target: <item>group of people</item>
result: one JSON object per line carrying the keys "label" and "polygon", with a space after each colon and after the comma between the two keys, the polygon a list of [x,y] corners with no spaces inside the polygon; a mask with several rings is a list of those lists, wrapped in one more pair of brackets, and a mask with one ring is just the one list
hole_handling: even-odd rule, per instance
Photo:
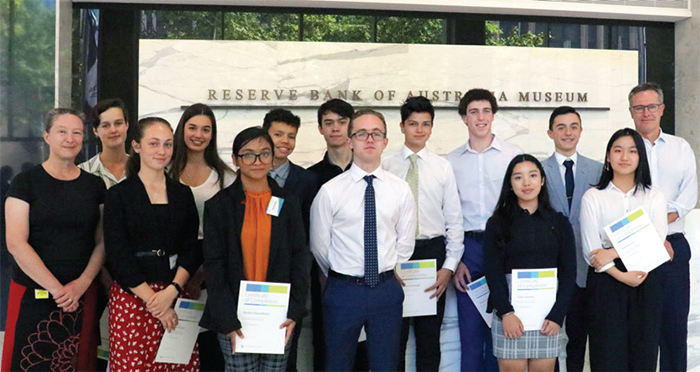
{"label": "group of people", "polygon": [[[355,110],[348,102],[332,98],[318,109],[318,128],[328,147],[322,160],[306,170],[290,161],[301,119],[286,109],[270,110],[261,127],[250,127],[237,134],[232,147],[233,170],[218,156],[216,119],[210,107],[196,103],[185,110],[174,132],[167,120],[152,116],[137,122],[128,155],[125,149],[129,117],[121,99],[101,100],[94,109],[93,131],[102,143],[102,152],[76,167],[84,136],[82,114],[70,109],[52,109],[47,116],[44,138],[50,149],[48,160],[14,178],[5,200],[7,245],[15,260],[1,370],[96,370],[97,314],[109,306],[109,370],[114,371],[296,371],[299,335],[310,292],[314,370],[344,371],[359,370],[388,371],[405,370],[405,349],[411,325],[415,330],[417,371],[438,371],[441,362],[440,331],[445,309],[445,290],[453,284],[457,292],[462,371],[553,371],[559,356],[568,371],[582,371],[587,343],[592,371],[655,370],[660,349],[660,370],[686,370],[690,248],[684,236],[684,218],[697,203],[697,179],[694,155],[686,140],[662,132],[663,92],[657,84],[644,83],[630,91],[629,108],[635,127],[617,130],[606,145],[604,165],[578,154],[577,145],[583,129],[580,113],[566,105],[551,112],[548,131],[556,152],[543,162],[492,134],[492,124],[499,105],[489,90],[471,89],[460,100],[458,111],[470,134],[467,142],[442,158],[426,148],[434,126],[435,110],[427,97],[411,97],[400,107],[404,146],[395,154],[382,156],[388,142],[385,116],[372,109]],[[252,354],[236,352],[236,343],[247,334],[236,312],[241,280],[291,284],[287,318],[278,328],[285,330],[285,354]],[[643,205],[672,259],[651,272],[627,271],[603,227]],[[557,297],[540,330],[525,330],[510,298],[511,270],[557,268]],[[172,305],[178,297],[207,300],[200,325],[209,331],[201,333],[188,364],[159,363],[154,360],[163,333],[176,329],[179,319]],[[424,259],[436,260],[436,281],[426,290],[437,303],[437,315],[402,318],[403,282],[394,269],[399,263]],[[493,322],[488,326],[468,294],[468,283],[486,276]],[[357,342],[364,327],[367,341]]]}

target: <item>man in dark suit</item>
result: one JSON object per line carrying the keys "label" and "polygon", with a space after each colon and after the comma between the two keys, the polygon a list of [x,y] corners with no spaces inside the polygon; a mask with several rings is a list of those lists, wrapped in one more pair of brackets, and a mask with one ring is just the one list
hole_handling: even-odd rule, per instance
{"label": "man in dark suit", "polygon": [[568,217],[574,232],[576,243],[577,271],[576,286],[569,310],[566,317],[565,328],[569,340],[566,346],[566,370],[570,372],[583,370],[587,339],[584,323],[584,307],[586,280],[588,268],[583,256],[582,250],[579,217],[582,196],[590,187],[598,182],[602,169],[602,164],[578,154],[577,147],[582,131],[581,119],[579,114],[573,107],[563,106],[555,109],[550,116],[548,134],[555,144],[555,153],[543,162],[551,204],[553,208]]}
{"label": "man in dark suit", "polygon": [[[317,176],[312,172],[292,163],[288,158],[295,149],[296,138],[300,125],[300,118],[287,110],[279,108],[272,110],[266,114],[263,124],[263,129],[269,133],[273,140],[275,146],[273,164],[270,175],[280,187],[298,197],[301,201],[302,217],[305,229],[305,234],[308,242],[309,224],[309,211],[317,190]],[[299,336],[302,328],[300,321],[294,331],[290,353],[287,364],[287,371],[296,372],[297,350]]]}

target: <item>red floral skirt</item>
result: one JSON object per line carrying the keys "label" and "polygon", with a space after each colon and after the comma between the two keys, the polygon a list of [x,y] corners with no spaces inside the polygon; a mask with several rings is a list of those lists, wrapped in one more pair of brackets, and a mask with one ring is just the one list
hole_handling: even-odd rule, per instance
{"label": "red floral skirt", "polygon": [[[199,371],[200,367],[198,346],[196,343],[188,365],[182,364],[160,363],[154,362],[162,337],[165,331],[158,319],[148,312],[143,301],[138,297],[123,290],[118,284],[114,283],[111,289],[109,304],[109,368],[111,372],[164,371]],[[149,283],[150,287],[157,292],[168,286],[161,283]],[[184,290],[181,297],[190,298]]]}
{"label": "red floral skirt", "polygon": [[35,291],[12,281],[10,287],[10,294],[8,302],[8,311],[2,359],[2,371],[56,371],[60,372],[77,371],[91,371],[96,369],[96,354],[98,341],[96,307],[97,284],[93,282],[81,298],[78,309],[73,312],[65,312],[57,306],[53,299],[35,299]]}

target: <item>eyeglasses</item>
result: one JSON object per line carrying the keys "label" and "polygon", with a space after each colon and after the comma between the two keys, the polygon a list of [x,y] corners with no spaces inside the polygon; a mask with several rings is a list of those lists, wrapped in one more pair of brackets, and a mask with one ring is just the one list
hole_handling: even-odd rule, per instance
{"label": "eyeglasses", "polygon": [[658,111],[663,104],[651,104],[646,106],[642,105],[632,106],[631,108],[635,113],[639,114],[643,113],[646,108],[649,112],[653,113]]}
{"label": "eyeglasses", "polygon": [[241,155],[237,155],[237,157],[241,158],[243,165],[252,165],[258,160],[263,164],[269,164],[272,162],[273,154],[267,151],[259,154],[248,153]]}
{"label": "eyeglasses", "polygon": [[370,133],[365,131],[358,131],[360,132],[353,133],[350,137],[354,137],[358,140],[361,141],[365,141],[371,136],[374,141],[378,141],[382,140],[386,138],[386,134],[382,132],[374,132]]}

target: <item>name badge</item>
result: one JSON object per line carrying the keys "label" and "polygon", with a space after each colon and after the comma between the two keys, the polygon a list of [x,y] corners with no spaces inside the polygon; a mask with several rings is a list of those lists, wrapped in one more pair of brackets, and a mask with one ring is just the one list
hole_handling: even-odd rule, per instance
{"label": "name badge", "polygon": [[273,216],[278,217],[282,207],[284,201],[285,200],[278,197],[272,196],[269,203],[267,208],[266,213]]}
{"label": "name badge", "polygon": [[35,289],[35,299],[48,299],[49,297],[49,293],[47,290],[39,289]]}
{"label": "name badge", "polygon": [[177,263],[178,255],[176,254],[174,255],[169,256],[169,262],[170,268],[171,270],[175,268],[177,265]]}

